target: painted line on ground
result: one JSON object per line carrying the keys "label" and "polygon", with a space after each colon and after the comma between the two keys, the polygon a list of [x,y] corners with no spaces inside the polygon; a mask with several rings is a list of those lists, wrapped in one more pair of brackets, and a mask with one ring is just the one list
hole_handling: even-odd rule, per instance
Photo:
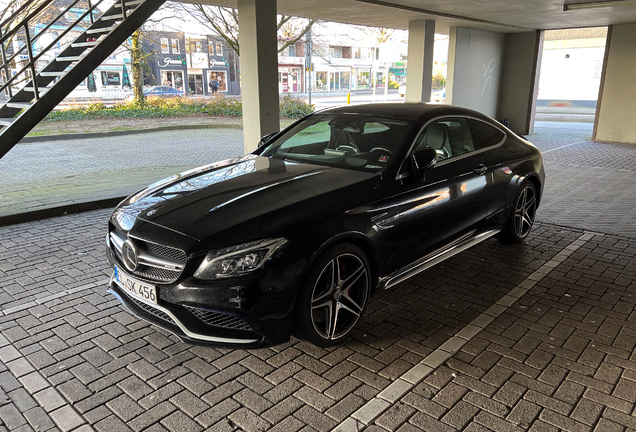
{"label": "painted line on ground", "polygon": [[376,396],[339,424],[332,432],[358,432],[370,425],[387,410],[440,366],[447,361],[482,330],[504,312],[560,264],[592,238],[594,234],[586,232],[565,247],[550,260],[537,269],[508,293],[479,316],[430,354],[391,384]]}
{"label": "painted line on ground", "polygon": [[96,288],[109,283],[109,279],[108,278],[95,282],[94,282],[70,289],[62,291],[32,300],[0,311],[0,316],[4,316],[30,308],[62,297],[92,288]]}
{"label": "painted line on ground", "polygon": [[589,140],[585,140],[573,143],[572,143],[565,145],[552,149],[544,151],[541,151],[542,154],[546,154],[551,152],[574,145],[578,144],[585,143],[589,142]]}

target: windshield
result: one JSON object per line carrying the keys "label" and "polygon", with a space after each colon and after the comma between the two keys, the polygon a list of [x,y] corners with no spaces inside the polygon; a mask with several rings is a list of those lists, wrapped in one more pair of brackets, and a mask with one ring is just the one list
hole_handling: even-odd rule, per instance
{"label": "windshield", "polygon": [[263,151],[262,156],[309,163],[376,172],[385,167],[398,151],[402,143],[409,121],[369,115],[349,114],[317,114],[306,119],[279,137]]}

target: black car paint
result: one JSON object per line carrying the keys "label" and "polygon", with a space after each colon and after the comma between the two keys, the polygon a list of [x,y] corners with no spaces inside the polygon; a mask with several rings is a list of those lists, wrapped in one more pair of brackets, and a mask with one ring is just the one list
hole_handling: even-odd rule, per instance
{"label": "black car paint", "polygon": [[[131,225],[123,227],[132,237],[167,244],[184,250],[190,258],[182,277],[172,284],[158,284],[158,296],[163,306],[182,315],[184,324],[192,331],[207,331],[173,305],[204,305],[212,310],[232,311],[252,323],[259,341],[247,347],[281,343],[289,338],[296,295],[312,262],[330,245],[345,240],[356,244],[364,250],[373,266],[373,281],[377,282],[418,258],[470,231],[488,226],[502,226],[506,221],[517,189],[524,179],[533,178],[541,193],[544,177],[540,153],[530,144],[498,125],[506,134],[506,140],[495,148],[435,166],[422,175],[409,168],[410,145],[404,145],[380,173],[374,173],[300,163],[259,156],[276,138],[244,157],[201,168],[150,189],[145,195],[127,199],[115,210],[112,220]],[[245,277],[211,282],[198,280],[192,276],[208,250],[269,237],[283,237],[290,239],[285,252],[262,271]],[[494,125],[494,121],[476,112],[444,106],[387,104],[340,108],[329,111],[391,115],[412,120],[404,139],[411,144],[427,123],[438,117],[468,115]],[[240,337],[235,331],[223,331],[221,336]],[[109,249],[108,257],[113,265],[118,261]],[[474,171],[480,164],[488,168],[484,173]]]}

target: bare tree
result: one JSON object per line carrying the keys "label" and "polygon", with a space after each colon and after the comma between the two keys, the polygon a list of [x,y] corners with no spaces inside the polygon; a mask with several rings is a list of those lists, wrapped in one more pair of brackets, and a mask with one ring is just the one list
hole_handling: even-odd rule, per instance
{"label": "bare tree", "polygon": [[[195,20],[218,36],[224,39],[229,46],[240,56],[239,37],[239,15],[237,9],[227,8],[216,6],[210,6],[197,4],[175,3],[172,6],[191,15]],[[282,52],[286,48],[301,40],[307,32],[318,20],[312,19],[306,19],[283,15],[279,15],[277,22],[278,39],[279,41],[278,52]]]}
{"label": "bare tree", "polygon": [[373,37],[377,44],[381,44],[386,42],[390,40],[394,34],[396,30],[388,28],[377,27],[355,26],[355,28],[363,32],[368,36]]}

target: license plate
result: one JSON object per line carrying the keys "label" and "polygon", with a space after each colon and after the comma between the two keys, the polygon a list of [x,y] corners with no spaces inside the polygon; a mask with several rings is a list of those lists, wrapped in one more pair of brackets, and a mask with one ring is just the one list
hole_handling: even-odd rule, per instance
{"label": "license plate", "polygon": [[142,282],[132,278],[115,266],[114,267],[115,280],[121,288],[134,297],[146,302],[157,304],[157,300],[156,287]]}

